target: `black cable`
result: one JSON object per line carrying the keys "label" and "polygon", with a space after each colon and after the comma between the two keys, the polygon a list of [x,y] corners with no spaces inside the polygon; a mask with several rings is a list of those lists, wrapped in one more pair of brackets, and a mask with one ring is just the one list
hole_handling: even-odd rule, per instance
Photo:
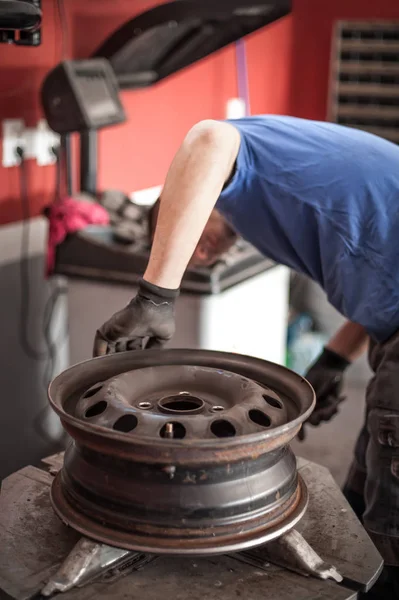
{"label": "black cable", "polygon": [[[26,355],[33,360],[40,361],[45,361],[44,368],[44,378],[43,382],[46,392],[49,384],[54,375],[54,370],[58,348],[63,344],[68,335],[68,327],[54,342],[51,338],[51,328],[57,302],[66,292],[66,288],[57,284],[50,283],[52,289],[44,307],[42,329],[45,345],[45,350],[34,348],[29,339],[30,303],[31,299],[30,276],[29,268],[30,224],[31,214],[29,201],[26,168],[23,150],[18,148],[17,153],[21,160],[20,165],[20,182],[22,217],[21,252],[20,263],[20,304],[19,337],[21,346]],[[53,445],[55,441],[63,444],[61,440],[55,440],[48,434],[44,422],[51,410],[47,404],[38,413],[33,422],[33,428],[40,437]],[[56,184],[56,195],[59,191],[61,178],[59,161],[57,159]]]}
{"label": "black cable", "polygon": [[[50,357],[53,361],[54,352],[66,339],[68,332],[62,332],[59,338],[54,343],[51,339],[50,331],[55,308],[60,297],[66,293],[66,288],[58,286],[53,287],[44,309],[43,321],[42,328],[46,345],[46,349],[37,349],[31,343],[29,339],[29,322],[31,298],[30,277],[29,267],[30,225],[31,214],[30,209],[25,162],[23,156],[23,150],[19,147],[17,150],[18,155],[21,159],[20,165],[20,182],[22,217],[21,252],[20,263],[20,304],[19,337],[21,346],[28,357],[34,360],[44,360]],[[58,191],[60,179],[59,170],[57,166],[57,172],[56,191]]]}
{"label": "black cable", "polygon": [[[58,284],[54,279],[50,279],[49,282],[52,289],[44,309],[43,324],[42,330],[47,349],[47,357],[44,374],[44,385],[46,389],[54,376],[54,372],[57,352],[57,349],[64,344],[68,336],[68,325],[66,324],[65,331],[61,332],[59,337],[55,342],[51,338],[51,328],[56,307],[58,302],[67,292],[67,288]],[[52,149],[56,159],[56,175],[54,199],[54,204],[60,200],[62,193],[63,171],[63,155],[61,147]]]}
{"label": "black cable", "polygon": [[[20,158],[19,172],[20,174],[20,191],[22,215],[21,251],[20,262],[20,315],[18,329],[19,341],[23,351],[30,359],[38,361],[48,360],[48,348],[41,350],[36,349],[31,343],[29,339],[30,304],[31,300],[30,275],[29,269],[30,225],[31,214],[29,201],[26,171],[26,167],[22,148],[18,148],[17,153]],[[33,428],[39,436],[47,442],[54,442],[48,435],[43,424],[47,411],[46,407],[39,411],[33,422]]]}
{"label": "black cable", "polygon": [[[67,287],[58,284],[54,279],[50,279],[49,284],[52,289],[45,306],[43,316],[42,331],[47,349],[47,357],[44,369],[43,382],[46,392],[51,381],[55,374],[55,367],[57,355],[57,351],[65,342],[68,336],[68,322],[64,331],[61,331],[59,338],[54,342],[51,337],[51,330],[56,307],[59,299],[67,293]],[[64,431],[59,439],[55,439],[50,436],[47,430],[45,422],[49,415],[53,413],[49,405],[46,405],[35,418],[33,426],[38,435],[53,445],[56,442],[60,450],[65,448],[67,436]],[[53,202],[55,203],[60,200],[62,192],[63,172],[63,154],[61,148],[51,148],[56,158],[56,172],[55,189]]]}
{"label": "black cable", "polygon": [[22,218],[22,226],[20,260],[20,308],[19,331],[19,338],[22,349],[28,357],[34,360],[44,360],[47,356],[47,350],[37,350],[30,342],[28,333],[29,329],[29,324],[30,302],[31,298],[30,289],[29,257],[30,235],[30,222],[31,216],[27,185],[26,167],[22,148],[18,148],[17,153],[21,160],[19,165]]}

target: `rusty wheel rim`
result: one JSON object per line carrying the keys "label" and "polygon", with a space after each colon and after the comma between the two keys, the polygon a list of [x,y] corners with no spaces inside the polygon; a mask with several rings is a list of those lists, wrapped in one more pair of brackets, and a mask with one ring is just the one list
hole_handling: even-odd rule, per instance
{"label": "rusty wheel rim", "polygon": [[52,501],[57,514],[67,523],[84,534],[112,545],[157,553],[213,554],[248,548],[274,538],[295,524],[306,509],[307,493],[296,471],[296,462],[288,444],[312,410],[314,402],[313,390],[304,379],[282,367],[257,359],[233,354],[193,350],[166,350],[161,351],[131,352],[91,360],[68,369],[53,381],[49,390],[50,401],[74,441],[66,453],[64,467],[53,483]]}
{"label": "rusty wheel rim", "polygon": [[246,550],[269,542],[279,537],[294,527],[298,523],[305,513],[308,505],[308,491],[303,480],[299,475],[296,489],[289,502],[283,506],[282,512],[262,526],[238,533],[229,531],[218,533],[215,527],[211,535],[200,537],[196,539],[183,537],[184,533],[181,529],[172,536],[164,537],[157,535],[140,535],[139,530],[132,533],[110,527],[105,524],[87,517],[77,510],[73,504],[69,502],[64,493],[60,473],[55,478],[51,491],[51,500],[56,513],[65,524],[75,529],[84,535],[112,546],[154,554],[190,555],[195,556],[224,554]]}

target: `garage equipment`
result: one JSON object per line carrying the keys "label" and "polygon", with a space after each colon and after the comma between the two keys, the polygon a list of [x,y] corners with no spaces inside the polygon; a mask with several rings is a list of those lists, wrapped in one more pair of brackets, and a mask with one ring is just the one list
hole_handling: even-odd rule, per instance
{"label": "garage equipment", "polygon": [[[118,96],[117,87],[133,90],[151,86],[205,57],[288,14],[292,5],[289,0],[225,0],[213,1],[179,0],[157,6],[133,18],[112,34],[88,60],[66,61],[54,68],[48,75],[42,87],[42,105],[48,123],[57,133],[64,134],[79,131],[81,139],[81,192],[97,196],[97,130],[124,121],[125,115]],[[136,239],[136,243],[122,249],[115,241],[113,230],[99,232],[92,228],[70,237],[59,249],[57,256],[57,271],[62,274],[125,282],[141,272],[148,258],[148,249]],[[214,293],[245,279],[270,267],[272,263],[263,257],[249,245],[241,242],[230,255],[226,272],[209,270],[188,275],[187,289]]]}

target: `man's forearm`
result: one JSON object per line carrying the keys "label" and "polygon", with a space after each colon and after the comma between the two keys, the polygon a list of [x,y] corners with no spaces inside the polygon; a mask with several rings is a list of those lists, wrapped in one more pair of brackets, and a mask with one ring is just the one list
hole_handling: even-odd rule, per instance
{"label": "man's forearm", "polygon": [[358,358],[367,348],[369,337],[363,326],[347,321],[328,342],[327,347],[351,362]]}
{"label": "man's forearm", "polygon": [[180,286],[181,280],[223,187],[232,170],[238,153],[240,138],[238,131],[232,126],[225,123],[203,122],[192,129],[178,151],[170,167],[161,196],[159,215],[149,262],[143,279],[162,287],[175,289]]}

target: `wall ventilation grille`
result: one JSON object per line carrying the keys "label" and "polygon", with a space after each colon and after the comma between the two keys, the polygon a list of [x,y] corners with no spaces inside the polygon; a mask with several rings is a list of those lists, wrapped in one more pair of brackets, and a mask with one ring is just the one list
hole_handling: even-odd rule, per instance
{"label": "wall ventilation grille", "polygon": [[342,21],[337,23],[332,55],[332,72],[329,120],[335,122],[371,132],[399,144],[399,21],[372,21],[366,22]]}

